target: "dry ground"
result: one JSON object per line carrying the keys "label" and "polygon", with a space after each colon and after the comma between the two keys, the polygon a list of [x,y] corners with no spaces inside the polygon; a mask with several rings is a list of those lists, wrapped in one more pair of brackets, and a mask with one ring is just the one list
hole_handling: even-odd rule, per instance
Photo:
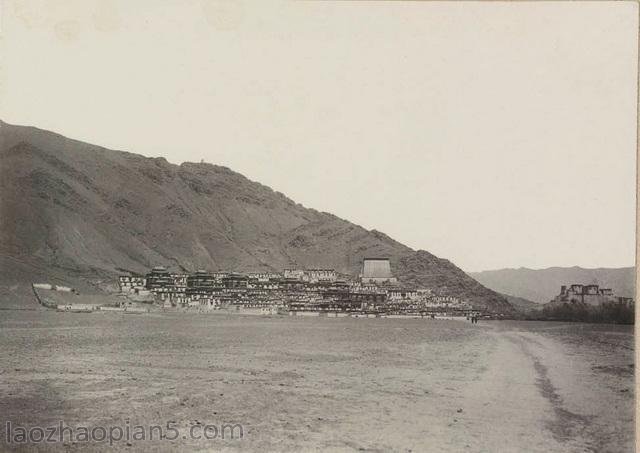
{"label": "dry ground", "polygon": [[[61,442],[26,446],[6,443],[6,421],[27,427],[56,426],[61,419],[69,427],[143,425],[171,423],[180,429],[178,440],[115,442],[115,449],[127,451],[223,450],[292,451],[324,450],[347,451],[529,451],[587,451],[610,452],[633,451],[633,329],[626,327],[549,323],[487,322],[476,325],[458,321],[383,319],[303,319],[218,315],[165,314],[144,315],[59,313],[47,311],[4,311],[0,312],[0,423],[1,449],[71,451],[108,450],[108,443]],[[239,423],[245,428],[243,440],[182,439],[193,425]]]}

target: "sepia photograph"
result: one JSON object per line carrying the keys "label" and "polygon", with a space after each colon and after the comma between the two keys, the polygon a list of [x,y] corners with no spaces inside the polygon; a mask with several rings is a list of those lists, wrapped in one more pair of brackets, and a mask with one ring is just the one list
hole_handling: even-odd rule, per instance
{"label": "sepia photograph", "polygon": [[639,48],[639,5],[637,1],[0,0],[0,452],[520,452],[619,453],[635,451],[635,337]]}

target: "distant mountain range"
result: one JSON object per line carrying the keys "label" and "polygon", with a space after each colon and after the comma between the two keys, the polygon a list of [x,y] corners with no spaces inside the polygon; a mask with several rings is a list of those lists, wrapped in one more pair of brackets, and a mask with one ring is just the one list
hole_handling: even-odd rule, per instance
{"label": "distant mountain range", "polygon": [[559,293],[562,285],[579,284],[597,284],[604,288],[612,288],[617,295],[635,298],[635,267],[615,268],[603,268],[589,269],[578,267],[552,267],[538,270],[524,268],[514,269],[504,269],[470,273],[468,274],[487,287],[500,293],[526,299],[542,305],[548,302]]}
{"label": "distant mountain range", "polygon": [[0,123],[0,286],[14,289],[36,279],[85,286],[97,281],[113,281],[115,275],[128,270],[142,273],[159,264],[177,271],[193,271],[199,268],[243,271],[278,270],[288,267],[328,267],[357,276],[363,256],[389,257],[395,273],[404,283],[432,288],[435,292],[468,299],[477,307],[499,312],[512,312],[513,308],[502,295],[484,287],[452,263],[422,250],[416,251],[375,230],[370,231],[330,214],[303,207],[285,196],[224,167],[201,163],[170,164],[163,158],[150,158],[126,152],[115,151],[69,139],[54,133],[30,127],[16,126]]}

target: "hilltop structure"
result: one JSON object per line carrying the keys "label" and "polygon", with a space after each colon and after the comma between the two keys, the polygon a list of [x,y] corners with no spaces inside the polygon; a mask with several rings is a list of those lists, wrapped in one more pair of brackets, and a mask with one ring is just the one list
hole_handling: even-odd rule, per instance
{"label": "hilltop structure", "polygon": [[633,303],[633,299],[626,297],[622,297],[616,296],[610,288],[599,288],[599,285],[595,284],[584,285],[582,284],[572,284],[568,286],[562,284],[560,293],[550,302],[553,304],[561,304],[565,303],[574,304],[578,303],[593,306],[598,306],[610,303],[620,303],[628,305]]}

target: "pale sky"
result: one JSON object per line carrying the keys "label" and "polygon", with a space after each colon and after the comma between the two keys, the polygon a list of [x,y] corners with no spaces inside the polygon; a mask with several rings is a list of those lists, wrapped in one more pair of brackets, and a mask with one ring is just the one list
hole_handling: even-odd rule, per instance
{"label": "pale sky", "polygon": [[106,147],[166,158],[173,163],[203,160],[226,166],[287,195],[306,206],[333,213],[369,229],[375,228],[416,249],[425,249],[470,271],[520,266],[538,268],[552,266],[616,267],[634,264],[638,4],[634,2],[497,3],[409,2],[237,2],[109,0],[33,1],[3,0],[0,37],[0,118],[9,123],[35,126]]}

